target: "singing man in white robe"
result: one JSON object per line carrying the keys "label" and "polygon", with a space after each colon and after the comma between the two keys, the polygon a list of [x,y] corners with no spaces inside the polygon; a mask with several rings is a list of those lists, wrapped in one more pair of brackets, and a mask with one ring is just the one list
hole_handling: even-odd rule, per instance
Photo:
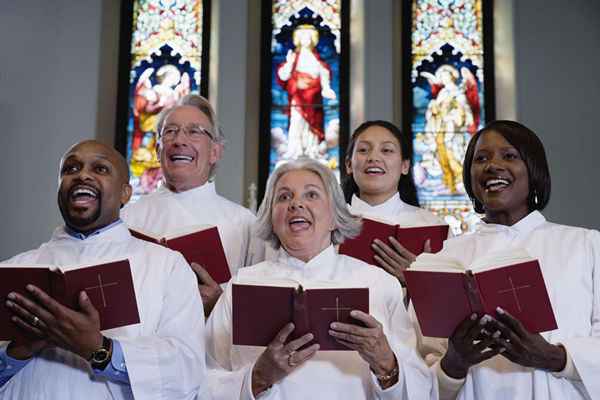
{"label": "singing man in white robe", "polygon": [[[187,227],[208,225],[217,226],[232,276],[239,268],[264,260],[264,242],[251,240],[251,227],[255,219],[254,215],[247,209],[217,194],[213,180],[218,162],[223,153],[223,138],[218,126],[215,114],[208,100],[198,95],[188,95],[181,99],[176,106],[164,110],[159,117],[156,130],[159,135],[157,146],[165,183],[154,193],[143,197],[123,210],[122,217],[129,227],[162,235],[181,230]],[[192,264],[200,283],[200,289],[206,315],[208,315],[222,292],[220,286],[214,282],[202,266]]]}
{"label": "singing man in white robe", "polygon": [[0,343],[0,399],[59,399],[63,400],[128,399],[194,399],[202,396],[205,385],[204,321],[201,301],[193,272],[181,255],[166,248],[133,238],[119,216],[120,207],[129,200],[131,189],[128,183],[128,167],[122,156],[113,149],[95,141],[84,141],[70,148],[60,161],[58,203],[65,225],[56,229],[50,241],[36,249],[16,256],[5,262],[22,265],[68,266],[100,263],[104,260],[129,259],[141,323],[101,332],[98,314],[84,291],[80,293],[78,311],[64,307],[35,286],[27,286],[33,301],[12,292],[5,301],[17,325],[38,339],[28,343]]}

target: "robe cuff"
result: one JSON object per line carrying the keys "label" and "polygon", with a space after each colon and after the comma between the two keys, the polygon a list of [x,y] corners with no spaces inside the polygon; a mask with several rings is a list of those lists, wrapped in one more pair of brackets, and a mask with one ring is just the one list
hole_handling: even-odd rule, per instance
{"label": "robe cuff", "polygon": [[21,360],[10,357],[7,353],[7,346],[3,347],[5,348],[0,349],[0,387],[9,380],[18,372],[28,364],[32,359],[32,358]]}
{"label": "robe cuff", "polygon": [[557,343],[565,349],[566,357],[566,363],[564,369],[560,371],[556,372],[551,372],[554,377],[559,378],[563,378],[569,380],[581,381],[581,378],[578,372],[566,346],[561,343]]}
{"label": "robe cuff", "polygon": [[454,399],[457,395],[460,390],[463,386],[467,378],[458,379],[450,377],[446,374],[441,366],[441,359],[440,359],[434,363],[431,368],[432,368],[437,378],[439,391],[439,396],[440,400],[450,399]]}
{"label": "robe cuff", "polygon": [[271,387],[260,393],[255,397],[252,391],[252,376],[254,365],[253,363],[248,369],[245,374],[242,386],[242,393],[241,400],[265,400],[276,394],[278,391],[278,385],[276,384],[272,385]]}

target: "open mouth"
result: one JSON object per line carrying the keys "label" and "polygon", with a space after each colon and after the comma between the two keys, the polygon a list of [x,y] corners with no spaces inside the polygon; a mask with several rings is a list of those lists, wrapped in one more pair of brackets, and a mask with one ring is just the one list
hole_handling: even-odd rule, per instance
{"label": "open mouth", "polygon": [[379,167],[370,167],[366,169],[365,172],[368,175],[381,175],[385,174],[385,170]]}
{"label": "open mouth", "polygon": [[174,154],[169,156],[169,160],[172,162],[176,164],[188,164],[193,162],[194,161],[194,157],[189,155],[178,154]]}
{"label": "open mouth", "polygon": [[83,207],[88,206],[93,203],[96,202],[99,196],[99,191],[91,186],[83,185],[79,185],[74,187],[71,191],[69,195],[69,199],[72,204],[76,206]]}
{"label": "open mouth", "polygon": [[497,178],[491,178],[485,181],[484,186],[486,192],[498,192],[503,190],[508,187],[511,183],[512,182],[508,179],[500,177],[495,177]]}
{"label": "open mouth", "polygon": [[292,231],[295,232],[301,231],[307,229],[311,226],[311,222],[305,218],[303,217],[295,217],[291,219],[290,219],[288,223]]}

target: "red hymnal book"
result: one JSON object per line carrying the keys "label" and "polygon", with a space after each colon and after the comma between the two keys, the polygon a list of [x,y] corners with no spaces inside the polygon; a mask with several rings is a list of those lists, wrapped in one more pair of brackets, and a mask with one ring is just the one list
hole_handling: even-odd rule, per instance
{"label": "red hymnal book", "polygon": [[188,228],[186,233],[175,233],[167,235],[161,235],[145,232],[137,228],[131,228],[130,231],[133,236],[139,239],[163,245],[182,254],[188,263],[195,262],[203,267],[217,283],[227,283],[231,278],[231,274],[217,227],[213,226],[211,227],[198,227]]}
{"label": "red hymnal book", "polygon": [[463,320],[473,313],[495,316],[497,307],[501,307],[523,323],[530,332],[537,333],[556,329],[557,326],[539,263],[522,252],[515,253],[495,253],[473,264],[468,270],[457,261],[426,253],[419,257],[409,270],[404,271],[409,295],[414,306],[423,336],[448,338]]}
{"label": "red hymnal book", "polygon": [[362,218],[363,224],[361,232],[359,236],[353,239],[347,239],[339,246],[339,253],[359,259],[373,265],[378,265],[374,258],[375,253],[371,245],[375,239],[379,239],[389,246],[393,248],[389,241],[388,237],[395,237],[407,250],[416,255],[421,254],[424,250],[424,244],[429,238],[431,246],[431,251],[435,253],[441,250],[444,242],[448,235],[448,225],[438,225],[415,227],[401,227],[398,225],[393,225],[367,218]]}
{"label": "red hymnal book", "polygon": [[321,350],[352,350],[337,342],[328,332],[330,324],[335,321],[360,325],[361,322],[350,317],[350,311],[357,310],[369,313],[369,288],[324,288],[304,289],[301,285],[296,287],[266,286],[247,284],[233,284],[232,288],[233,306],[233,344],[238,345],[266,346],[275,339],[278,332],[289,322],[294,322],[295,328],[287,341],[296,339],[308,333],[312,333],[316,339],[307,345],[318,342]]}
{"label": "red hymnal book", "polygon": [[[140,321],[129,260],[120,260],[96,265],[91,265],[63,268],[65,272],[58,268],[51,269],[47,267],[35,266],[0,265],[0,298],[5,299],[10,292],[17,292],[32,299],[32,297],[25,289],[26,284],[32,284],[38,287],[65,306],[75,310],[80,310],[79,303],[79,295],[84,289],[100,316],[101,331],[138,323]],[[24,332],[11,321],[12,314],[7,307],[3,305],[0,309],[0,340],[17,340],[25,337]]]}

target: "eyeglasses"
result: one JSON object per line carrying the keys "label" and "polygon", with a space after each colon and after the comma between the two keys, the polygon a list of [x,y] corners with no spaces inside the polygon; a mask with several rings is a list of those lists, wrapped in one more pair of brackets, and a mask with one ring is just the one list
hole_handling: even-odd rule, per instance
{"label": "eyeglasses", "polygon": [[173,141],[181,130],[186,136],[186,137],[192,141],[197,141],[201,139],[203,135],[207,135],[210,140],[215,140],[212,132],[198,124],[189,124],[184,126],[172,125],[167,125],[163,127],[162,131],[160,136],[163,141]]}

